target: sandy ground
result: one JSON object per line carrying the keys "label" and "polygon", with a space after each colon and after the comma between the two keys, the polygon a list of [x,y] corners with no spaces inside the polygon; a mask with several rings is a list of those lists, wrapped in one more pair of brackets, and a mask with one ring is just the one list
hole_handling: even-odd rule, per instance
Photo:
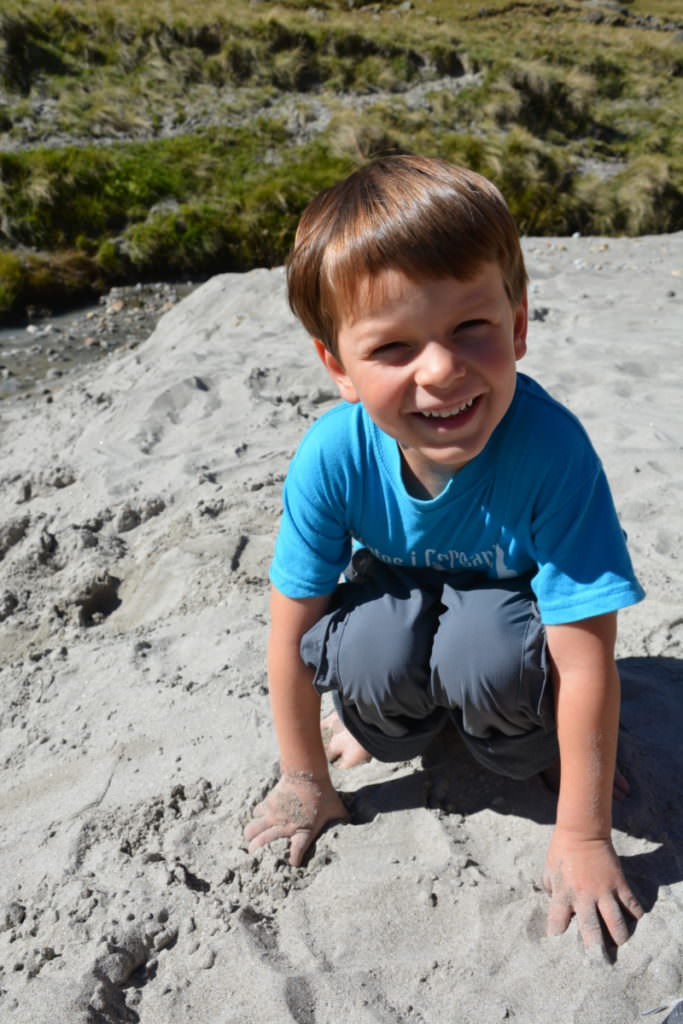
{"label": "sandy ground", "polygon": [[487,775],[445,740],[427,759],[394,766],[374,763],[333,776],[352,809],[353,824],[326,832],[305,869],[288,868],[280,846],[249,857],[240,836],[250,809],[275,779],[277,754],[269,720],[264,664],[268,565],[288,461],[304,429],[334,398],[305,337],[286,310],[281,269],[213,278],[167,314],[144,345],[51,382],[51,395],[6,399],[0,406],[2,457],[0,497],[0,1020],[20,1024],[253,1024],[266,1022],[468,1024],[626,1024],[683,996],[683,598],[682,594],[683,416],[680,387],[683,298],[683,234],[639,239],[525,240],[532,283],[530,352],[522,366],[581,416],[605,462],[647,601],[622,614],[619,652],[624,694],[621,759],[634,791],[617,816],[615,843],[647,913],[626,945],[600,962],[583,954],[574,925],[564,937],[544,939],[545,896],[538,884],[554,814],[553,798],[538,782],[509,783]]}

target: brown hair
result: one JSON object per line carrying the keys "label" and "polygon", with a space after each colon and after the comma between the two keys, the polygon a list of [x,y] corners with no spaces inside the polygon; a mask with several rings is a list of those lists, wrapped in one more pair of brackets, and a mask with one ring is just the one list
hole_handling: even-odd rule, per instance
{"label": "brown hair", "polygon": [[411,156],[391,156],[373,161],[315,197],[303,213],[286,267],[290,307],[309,333],[334,353],[340,312],[354,308],[359,282],[390,268],[399,270],[414,279],[453,276],[464,281],[472,278],[486,261],[499,264],[509,299],[515,305],[521,301],[527,280],[517,229],[501,193],[490,181],[478,174],[439,159]]}

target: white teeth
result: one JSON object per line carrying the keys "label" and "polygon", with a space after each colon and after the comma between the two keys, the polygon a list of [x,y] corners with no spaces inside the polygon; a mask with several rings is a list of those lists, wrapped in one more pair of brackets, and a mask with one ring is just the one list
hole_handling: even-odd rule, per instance
{"label": "white teeth", "polygon": [[427,411],[423,412],[423,415],[433,418],[448,418],[463,412],[471,407],[474,402],[474,398],[459,407],[446,411],[441,412],[433,411]]}

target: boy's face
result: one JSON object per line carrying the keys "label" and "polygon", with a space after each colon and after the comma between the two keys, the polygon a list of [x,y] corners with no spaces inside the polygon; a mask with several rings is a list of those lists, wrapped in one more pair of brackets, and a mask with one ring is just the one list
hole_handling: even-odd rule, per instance
{"label": "boy's face", "polygon": [[331,354],[318,340],[314,343],[343,400],[362,403],[373,421],[400,444],[404,462],[404,478],[409,490],[418,495],[438,495],[450,477],[482,451],[511,404],[516,384],[516,362],[526,352],[527,306],[526,294],[516,309],[510,306],[499,265],[487,262],[472,280],[462,281],[455,278],[414,280],[399,271],[387,270],[373,280],[362,281],[353,313],[341,318],[338,331],[338,358]]}

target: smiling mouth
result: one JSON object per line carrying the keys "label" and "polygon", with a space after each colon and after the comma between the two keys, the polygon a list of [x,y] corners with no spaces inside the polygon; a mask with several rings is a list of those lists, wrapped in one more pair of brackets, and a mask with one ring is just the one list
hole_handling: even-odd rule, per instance
{"label": "smiling mouth", "polygon": [[456,418],[471,409],[478,401],[481,396],[477,396],[460,405],[447,410],[437,411],[419,411],[418,415],[425,418],[435,420],[446,420]]}

